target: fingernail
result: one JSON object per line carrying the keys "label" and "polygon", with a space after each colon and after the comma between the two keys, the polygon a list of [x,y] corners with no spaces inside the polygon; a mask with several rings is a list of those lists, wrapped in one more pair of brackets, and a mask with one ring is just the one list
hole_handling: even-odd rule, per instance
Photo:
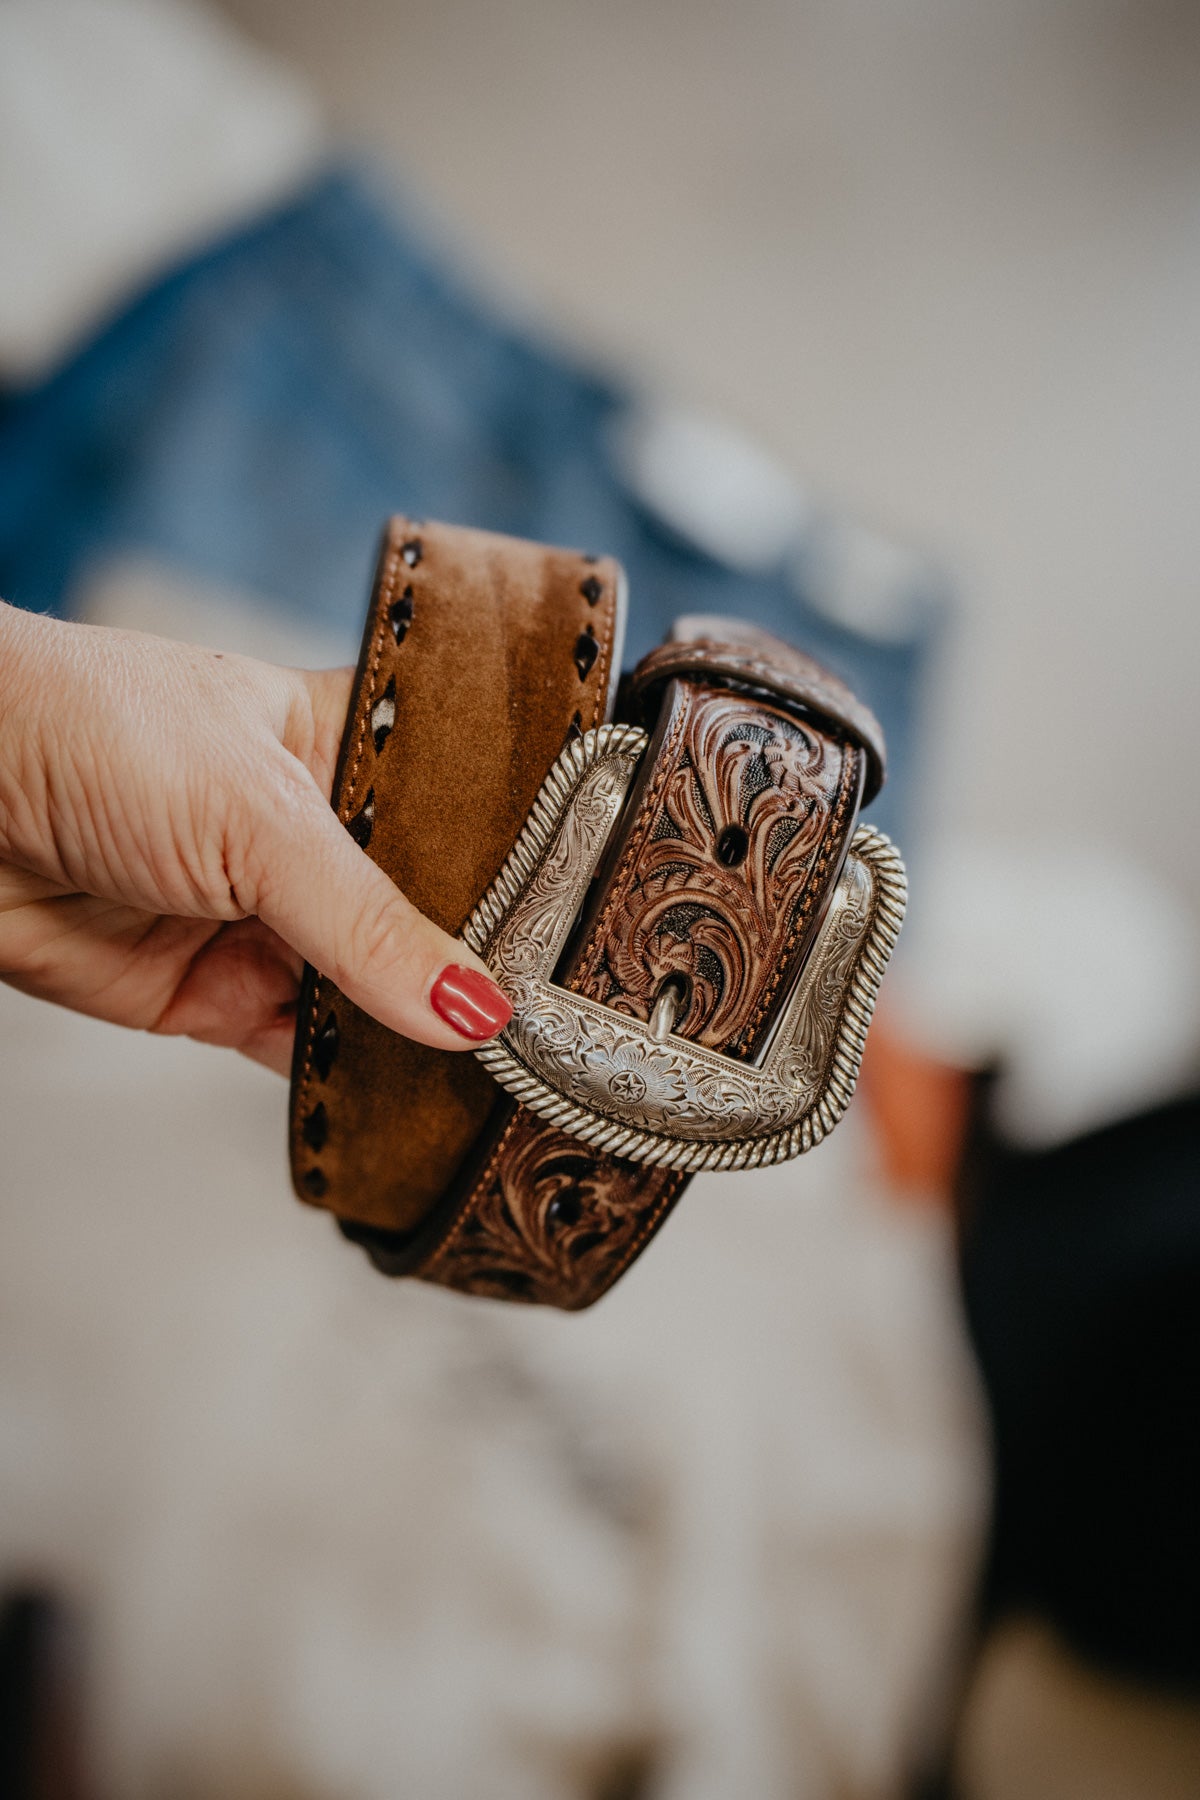
{"label": "fingernail", "polygon": [[496,1035],[511,1018],[514,1007],[495,982],[471,968],[461,965],[448,965],[438,975],[430,992],[430,1003],[437,1016],[471,1041],[482,1042]]}

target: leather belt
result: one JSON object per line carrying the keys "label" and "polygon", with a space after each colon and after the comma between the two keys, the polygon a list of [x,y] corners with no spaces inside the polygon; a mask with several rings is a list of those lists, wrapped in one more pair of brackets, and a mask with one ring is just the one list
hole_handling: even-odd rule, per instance
{"label": "leather belt", "polygon": [[291,1159],[298,1196],[328,1208],[379,1269],[493,1297],[581,1309],[604,1293],[651,1239],[696,1168],[754,1166],[803,1152],[833,1127],[850,1098],[876,989],[904,912],[904,867],[886,838],[855,821],[885,776],[879,724],[842,683],[797,651],[739,622],[688,619],[618,687],[625,581],[616,562],[465,529],[394,519],[386,530],[332,800],[347,829],[422,911],[483,954],[516,1006],[509,1027],[474,1055],[438,1051],[400,1038],[351,1005],[326,977],[308,969],[301,994],[292,1084]]}

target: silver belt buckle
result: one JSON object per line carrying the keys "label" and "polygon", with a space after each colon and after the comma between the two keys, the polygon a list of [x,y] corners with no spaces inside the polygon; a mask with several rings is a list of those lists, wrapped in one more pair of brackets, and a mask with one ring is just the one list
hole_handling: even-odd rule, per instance
{"label": "silver belt buckle", "polygon": [[512,1019],[500,1035],[474,1052],[498,1082],[533,1112],[599,1152],[675,1170],[750,1168],[782,1162],[811,1149],[839,1122],[852,1096],[878,988],[903,920],[906,895],[905,866],[891,841],[870,826],[858,826],[819,933],[764,1050],[756,1060],[738,1061],[672,1034],[670,1006],[658,1006],[648,1025],[554,983],[554,968],[649,740],[638,727],[608,724],[590,732],[564,749],[548,775],[513,850],[465,926],[463,939],[485,959],[515,1005]]}

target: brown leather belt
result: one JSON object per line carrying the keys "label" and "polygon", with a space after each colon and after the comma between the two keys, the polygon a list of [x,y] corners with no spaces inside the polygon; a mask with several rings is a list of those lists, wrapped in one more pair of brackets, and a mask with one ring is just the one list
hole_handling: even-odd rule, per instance
{"label": "brown leather belt", "polygon": [[330,1209],[381,1270],[498,1298],[583,1308],[603,1294],[646,1246],[697,1167],[748,1167],[800,1153],[829,1131],[849,1101],[876,988],[904,911],[904,868],[887,840],[855,820],[884,778],[883,736],[874,718],[841,683],[799,652],[740,623],[688,619],[618,687],[625,593],[617,563],[469,530],[393,519],[386,532],[332,798],[345,827],[422,911],[484,955],[517,1008],[508,1028],[475,1055],[441,1052],[398,1037],[350,1004],[329,979],[309,969],[301,995],[292,1085],[291,1160],[297,1194]]}

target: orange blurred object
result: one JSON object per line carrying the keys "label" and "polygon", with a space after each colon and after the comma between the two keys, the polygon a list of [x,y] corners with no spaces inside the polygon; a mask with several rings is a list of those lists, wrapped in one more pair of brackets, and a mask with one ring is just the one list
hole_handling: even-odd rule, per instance
{"label": "orange blurred object", "polygon": [[861,1091],[875,1123],[884,1172],[889,1184],[904,1196],[951,1204],[968,1124],[972,1083],[971,1072],[938,1060],[914,1046],[885,1011],[877,1012],[867,1043],[861,1078]]}

